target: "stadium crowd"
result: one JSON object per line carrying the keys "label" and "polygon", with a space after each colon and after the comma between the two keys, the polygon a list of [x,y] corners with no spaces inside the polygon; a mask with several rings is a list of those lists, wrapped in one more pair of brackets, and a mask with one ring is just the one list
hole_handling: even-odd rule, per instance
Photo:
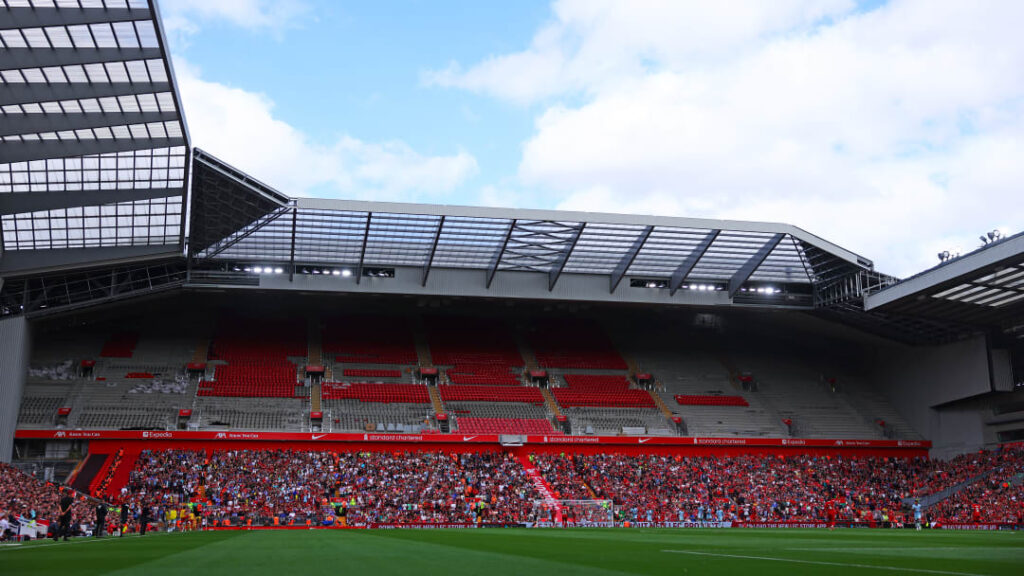
{"label": "stadium crowd", "polygon": [[[973,453],[947,461],[918,459],[748,455],[729,458],[606,454],[535,454],[528,456],[559,501],[591,501],[565,504],[562,515],[569,523],[606,522],[825,521],[856,522],[883,527],[913,523],[909,504],[919,497],[974,480],[970,485],[927,510],[928,523],[987,522],[1024,523],[1023,447],[1012,447],[997,451]],[[144,451],[137,459],[118,500],[125,509],[125,524],[137,531],[147,519],[182,531],[206,526],[289,525],[307,526],[412,523],[467,523],[512,524],[543,521],[553,516],[521,462],[510,453],[354,452],[266,450],[187,451]],[[58,486],[40,481],[8,465],[0,464],[0,517],[12,524],[18,519],[56,519],[59,496]],[[74,524],[87,527],[95,521],[95,505],[78,498],[73,507]]]}
{"label": "stadium crowd", "polygon": [[[10,465],[0,462],[0,516],[7,521],[10,530],[14,530],[20,520],[30,523],[42,521],[53,522],[58,516],[60,495],[60,487],[52,483],[41,481]],[[77,496],[71,509],[73,525],[87,525],[95,522],[95,507],[83,498]]]}
{"label": "stadium crowd", "polygon": [[317,525],[344,522],[348,524],[438,522],[527,522],[537,496],[520,463],[510,455],[500,453],[454,454],[427,452],[364,452],[348,453],[277,450],[214,451],[208,458],[205,453],[184,451],[144,452],[137,461],[123,496],[130,507],[150,506],[160,515],[187,503],[200,504],[201,517],[209,525]]}

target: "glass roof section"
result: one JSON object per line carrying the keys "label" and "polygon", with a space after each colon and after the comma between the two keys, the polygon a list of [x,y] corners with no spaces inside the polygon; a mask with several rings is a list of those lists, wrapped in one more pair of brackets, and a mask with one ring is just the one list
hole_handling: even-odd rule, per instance
{"label": "glass roof section", "polygon": [[[783,285],[811,285],[862,269],[870,269],[870,263],[791,226],[706,220],[400,204],[369,203],[288,198],[200,150],[195,151],[192,198],[195,206],[211,206],[211,210],[192,210],[190,252],[200,259],[300,266],[373,267],[419,267],[425,269],[484,270],[488,285],[498,271],[522,271],[548,274],[552,287],[562,273],[609,276],[612,292],[625,275],[667,280],[673,293],[687,282],[710,283],[734,293],[747,282]],[[236,231],[198,240],[193,232],[230,219]],[[243,206],[252,206],[244,215],[236,212]]]}
{"label": "glass roof section", "polygon": [[190,159],[188,136],[156,6],[147,0],[0,0],[0,213],[3,225],[1,254],[15,251],[134,246],[181,246],[184,236],[186,189]]}

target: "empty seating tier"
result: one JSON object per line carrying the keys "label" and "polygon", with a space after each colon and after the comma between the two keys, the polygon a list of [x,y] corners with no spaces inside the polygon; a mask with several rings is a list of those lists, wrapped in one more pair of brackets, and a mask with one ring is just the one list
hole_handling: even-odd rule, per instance
{"label": "empty seating tier", "polygon": [[570,389],[580,391],[590,391],[611,392],[624,391],[629,389],[630,381],[624,376],[616,375],[565,374],[564,377]]}
{"label": "empty seating tier", "polygon": [[461,417],[457,419],[460,433],[484,434],[557,434],[549,421],[544,419],[483,418]]}
{"label": "empty seating tier", "polygon": [[538,405],[545,403],[543,395],[538,388],[505,386],[501,387],[487,386],[460,385],[456,386],[439,386],[439,392],[443,401],[486,402],[521,402]]}
{"label": "empty seating tier", "polygon": [[415,365],[418,361],[413,332],[406,318],[398,317],[374,316],[347,316],[329,320],[322,331],[322,349],[325,357],[333,357],[336,362],[358,364]]}
{"label": "empty seating tier", "polygon": [[446,371],[451,384],[460,384],[502,386],[522,386],[518,368],[503,366],[498,366],[479,364],[460,364],[456,367]]}
{"label": "empty seating tier", "polygon": [[495,373],[509,373],[511,368],[522,368],[525,364],[520,353],[511,329],[500,320],[463,316],[439,316],[425,318],[425,322],[428,327],[428,340],[433,361],[436,365],[457,367],[463,372],[469,372],[468,366],[473,366],[475,371],[489,366]]}
{"label": "empty seating tier", "polygon": [[134,350],[138,342],[138,334],[134,333],[119,333],[112,336],[104,343],[100,356],[106,358],[132,358]]}
{"label": "empty seating tier", "polygon": [[580,391],[570,388],[564,389],[553,389],[552,392],[559,405],[564,407],[581,406],[604,407],[647,408],[656,408],[654,401],[646,391],[640,390],[628,390],[613,392]]}
{"label": "empty seating tier", "polygon": [[289,363],[284,364],[265,364],[218,365],[215,370],[214,381],[201,381],[196,395],[203,396],[260,397],[292,398],[296,396],[295,389],[298,384],[295,366]]}
{"label": "empty seating tier", "polygon": [[539,324],[536,330],[530,337],[530,342],[539,365],[548,368],[612,370],[627,370],[628,366],[599,325],[593,322],[577,320],[547,321]]}
{"label": "empty seating tier", "polygon": [[352,368],[348,369],[343,369],[343,377],[360,378],[400,378],[402,375],[402,371],[395,369],[365,369]]}
{"label": "empty seating tier", "polygon": [[749,406],[747,400],[741,396],[723,395],[675,395],[674,397],[677,403],[681,405],[710,406]]}
{"label": "empty seating tier", "polygon": [[343,383],[327,382],[322,385],[322,399],[327,400],[352,399],[364,402],[391,403],[430,403],[430,397],[426,386],[409,384],[385,384]]}

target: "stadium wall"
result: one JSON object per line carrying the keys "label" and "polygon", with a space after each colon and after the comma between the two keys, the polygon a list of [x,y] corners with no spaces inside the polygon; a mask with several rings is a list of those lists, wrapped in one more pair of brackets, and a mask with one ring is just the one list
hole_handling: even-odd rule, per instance
{"label": "stadium wall", "polygon": [[917,348],[901,347],[881,350],[874,365],[874,378],[900,414],[925,437],[933,442],[932,456],[943,458],[978,449],[985,444],[983,411],[971,406],[953,406],[949,404],[991,392],[988,346],[984,336],[943,346]]}
{"label": "stadium wall", "polygon": [[0,320],[0,462],[10,462],[12,457],[13,444],[25,381],[27,374],[31,340],[29,324],[23,315]]}

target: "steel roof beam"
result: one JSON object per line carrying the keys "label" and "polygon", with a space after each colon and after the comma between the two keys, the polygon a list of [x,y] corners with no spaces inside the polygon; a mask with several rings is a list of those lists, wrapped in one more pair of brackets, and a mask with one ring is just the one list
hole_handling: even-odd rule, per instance
{"label": "steel roof beam", "polygon": [[5,115],[0,123],[0,137],[17,135],[119,126],[178,120],[178,112],[151,112],[97,113],[34,113]]}
{"label": "steel roof beam", "polygon": [[721,230],[712,230],[694,247],[692,252],[687,256],[671,276],[669,284],[670,296],[674,296],[675,292],[680,288],[687,277],[690,274],[721,232]]}
{"label": "steel roof beam", "polygon": [[162,59],[164,55],[160,48],[0,48],[0,70],[13,70],[31,68],[40,68],[113,62],[139,60]]}
{"label": "steel roof beam", "polygon": [[441,216],[435,233],[433,237],[430,251],[423,270],[421,286],[426,287],[427,282],[441,234],[445,221],[446,216]]}
{"label": "steel roof beam", "polygon": [[494,256],[488,270],[485,287],[489,289],[493,280],[517,223],[517,220],[513,219],[509,224],[501,246]]}
{"label": "steel roof beam", "polygon": [[170,138],[123,138],[84,140],[54,140],[22,142],[10,141],[0,142],[0,163],[59,158],[149,149],[185,146],[187,143],[184,137],[172,137]]}
{"label": "steel roof beam", "polygon": [[366,222],[357,270],[356,279],[356,283],[360,284],[363,273],[363,269],[371,224],[373,213],[368,211],[366,218]]}
{"label": "steel roof beam", "polygon": [[115,82],[111,83],[53,83],[49,84],[35,83],[6,83],[0,93],[0,105],[14,105],[56,101],[111,97],[130,95],[170,92],[172,88],[169,82]]}
{"label": "steel roof beam", "polygon": [[38,28],[109,23],[148,20],[152,19],[152,14],[148,8],[75,8],[67,7],[63,8],[41,7],[9,7],[0,9],[0,30],[6,30],[22,28]]}
{"label": "steel roof beam", "polygon": [[586,226],[586,223],[580,223],[576,228],[568,246],[555,262],[549,274],[549,292],[553,290],[564,268],[582,233]]}
{"label": "steel roof beam", "polygon": [[83,206],[92,206],[185,195],[183,188],[153,188],[149,189],[100,190],[12,193],[3,195],[3,201],[0,205],[0,214],[4,215],[28,213]]}
{"label": "steel roof beam", "polygon": [[740,288],[756,271],[770,254],[782,240],[786,234],[779,233],[774,235],[749,259],[740,267],[730,280],[728,286],[728,294],[730,298],[733,298]]}
{"label": "steel roof beam", "polygon": [[237,235],[227,240],[223,243],[212,250],[207,250],[204,258],[211,259],[222,253],[232,246],[236,245],[256,232],[262,229],[291,211],[292,209],[282,207],[261,221],[257,222]]}
{"label": "steel roof beam", "polygon": [[654,226],[647,226],[645,228],[613,270],[610,279],[610,293],[614,293],[617,287],[641,250],[654,229]]}

